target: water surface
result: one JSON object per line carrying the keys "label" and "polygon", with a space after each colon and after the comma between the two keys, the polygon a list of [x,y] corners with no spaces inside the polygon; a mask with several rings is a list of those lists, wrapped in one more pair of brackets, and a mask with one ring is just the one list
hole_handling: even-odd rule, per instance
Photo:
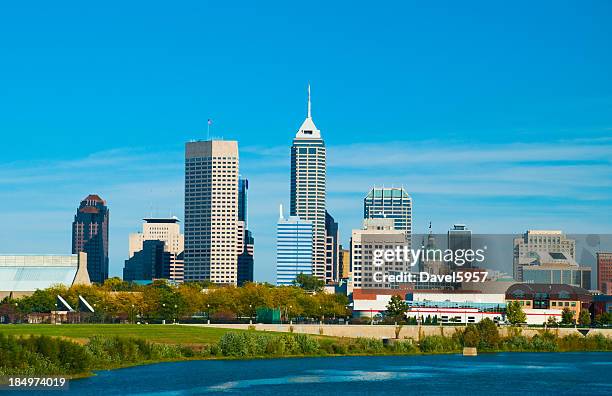
{"label": "water surface", "polygon": [[451,394],[460,395],[523,394],[612,395],[612,353],[500,353],[466,357],[454,355],[301,358],[237,361],[197,361],[169,363],[98,372],[96,377],[71,381],[69,393],[83,395],[179,395],[218,394],[293,395],[331,394],[353,395],[360,394],[424,394],[428,395]]}

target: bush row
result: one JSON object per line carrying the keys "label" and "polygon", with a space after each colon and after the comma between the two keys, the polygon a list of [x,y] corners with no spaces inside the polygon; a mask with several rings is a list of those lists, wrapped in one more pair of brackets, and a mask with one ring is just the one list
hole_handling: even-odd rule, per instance
{"label": "bush row", "polygon": [[154,344],[141,339],[120,337],[92,337],[87,345],[82,345],[64,339],[45,336],[16,337],[0,334],[0,376],[11,375],[57,375],[85,373],[92,370],[116,367],[129,364],[153,361],[214,357],[256,357],[273,356],[345,354],[379,354],[446,353],[459,352],[463,346],[476,346],[483,351],[612,351],[612,340],[600,334],[584,337],[576,334],[560,337],[549,331],[538,334],[531,338],[524,337],[518,329],[507,337],[500,337],[497,327],[486,324],[470,325],[449,337],[440,335],[424,336],[418,344],[410,340],[398,340],[385,344],[380,339],[366,338],[349,339],[319,338],[304,334],[269,334],[253,332],[226,332],[217,343],[206,346],[199,350],[176,345]]}

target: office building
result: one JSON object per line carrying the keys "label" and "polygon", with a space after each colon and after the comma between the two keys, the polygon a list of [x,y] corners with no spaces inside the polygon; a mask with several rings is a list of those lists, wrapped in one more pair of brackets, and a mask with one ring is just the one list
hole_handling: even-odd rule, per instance
{"label": "office building", "polygon": [[325,281],[326,277],[326,234],[325,230],[326,212],[326,148],[320,132],[314,124],[311,114],[310,85],[308,91],[308,103],[307,116],[296,134],[291,148],[290,205],[290,216],[312,222],[313,232],[312,274]]}
{"label": "office building", "polygon": [[339,279],[339,241],[338,224],[330,214],[326,211],[325,224],[326,237],[325,254],[326,263],[325,280],[326,284],[337,282]]}
{"label": "office building", "polygon": [[165,250],[177,254],[184,252],[184,236],[180,231],[179,219],[176,217],[169,218],[145,218],[142,227],[142,232],[134,233],[129,234],[129,257],[133,256],[135,252],[142,250],[143,242],[147,240],[157,240],[165,242]]}
{"label": "office building", "polygon": [[349,278],[351,274],[350,261],[350,249],[345,249],[340,246],[339,249],[339,275],[340,279],[345,279]]}
{"label": "office building", "polygon": [[238,188],[238,247],[237,270],[237,284],[240,286],[248,282],[253,282],[254,278],[254,238],[251,231],[248,228],[248,192],[249,184],[247,179],[239,177]]}
{"label": "office building", "polygon": [[[452,229],[448,231],[447,238],[447,247],[454,252],[461,251],[465,252],[467,250],[472,249],[472,233],[465,224],[454,224]],[[459,262],[456,260],[450,263],[451,270],[466,268],[470,268],[472,265],[471,261],[467,260]],[[453,257],[457,257],[457,255],[453,253]],[[459,256],[463,258],[463,255]]]}
{"label": "office building", "polygon": [[532,253],[537,252],[563,253],[568,257],[575,260],[575,241],[567,238],[561,231],[533,230],[529,230],[520,237],[514,239],[513,258],[513,276],[516,281],[523,282],[523,267],[530,265],[533,261]]}
{"label": "office building", "polygon": [[[123,278],[126,280],[147,280],[161,278],[169,279],[173,281],[180,282],[184,281],[184,236],[180,232],[179,219],[175,217],[168,218],[145,218],[142,227],[142,232],[129,234],[129,260],[138,252],[142,251],[144,246],[144,241],[158,241],[162,242],[163,251],[168,254],[158,255],[160,261],[157,266],[164,270],[144,272],[128,270],[130,279]],[[143,257],[150,257],[150,254],[146,254],[137,258],[136,262],[142,261]],[[131,267],[135,265],[140,268],[141,264],[134,264],[132,260]],[[142,264],[147,268],[149,264]]]}
{"label": "office building", "polygon": [[546,284],[565,284],[583,288],[589,290],[591,287],[591,267],[582,267],[566,253],[557,252],[538,251],[540,252],[531,252],[529,256],[531,260],[528,265],[522,265],[523,283]]}
{"label": "office building", "polygon": [[605,294],[612,294],[612,252],[597,252],[597,289]]}
{"label": "office building", "polygon": [[123,272],[123,279],[126,281],[148,281],[156,279],[167,279],[179,282],[183,281],[183,253],[176,254],[172,252],[169,252],[164,241],[156,240],[144,240],[142,249],[134,253],[133,256],[126,260]]}
{"label": "office building", "polygon": [[[397,275],[410,272],[411,268],[409,261],[395,260],[384,263],[377,267],[374,263],[374,255],[376,250],[393,250],[398,247],[403,248],[406,244],[405,231],[394,229],[394,219],[378,218],[380,219],[364,219],[363,229],[352,231],[351,242],[351,264],[353,288],[398,288],[400,283],[390,282],[388,278],[380,277],[386,275]],[[375,277],[375,273],[380,274]]]}
{"label": "office building", "polygon": [[238,255],[238,260],[237,279],[238,286],[241,286],[248,282],[253,282],[254,278],[254,239],[250,230],[245,230],[245,235],[243,241],[244,246],[242,250],[242,253]]}
{"label": "office building", "polygon": [[[574,318],[578,318],[581,310],[585,309],[589,310],[592,302],[592,297],[588,291],[583,288],[565,284],[532,284],[521,283],[510,286],[506,292],[506,302],[518,301],[521,305],[526,313],[538,312],[551,309],[561,311],[566,307],[574,313]],[[557,312],[555,319],[560,322],[561,320],[561,312]],[[547,320],[543,318],[537,324],[541,324]]]}
{"label": "office building", "polygon": [[72,228],[72,254],[83,252],[87,253],[87,268],[90,280],[93,282],[102,283],[108,278],[109,262],[109,210],[104,200],[97,195],[92,194],[82,200],[73,221]]}
{"label": "office building", "polygon": [[248,229],[248,192],[249,184],[248,179],[242,178],[244,177],[239,176],[238,183],[238,221],[245,221],[245,229]]}
{"label": "office building", "polygon": [[404,188],[386,187],[373,187],[364,199],[364,219],[389,218],[394,220],[394,229],[404,231],[407,243],[410,246],[412,229],[412,198]]}
{"label": "office building", "polygon": [[196,281],[207,280],[217,284],[237,284],[238,230],[238,176],[239,166],[238,145],[236,141],[209,140],[186,143],[185,160],[185,242],[184,261],[185,281]]}
{"label": "office building", "polygon": [[302,274],[312,275],[313,237],[313,223],[309,220],[303,220],[295,216],[284,218],[281,205],[280,210],[280,216],[277,225],[277,285],[292,285],[297,275]]}
{"label": "office building", "polygon": [[67,255],[0,255],[0,301],[6,297],[17,298],[32,295],[35,291],[49,288],[53,286],[62,285],[69,288],[75,285],[91,285],[87,267],[87,254],[82,251],[77,254]]}

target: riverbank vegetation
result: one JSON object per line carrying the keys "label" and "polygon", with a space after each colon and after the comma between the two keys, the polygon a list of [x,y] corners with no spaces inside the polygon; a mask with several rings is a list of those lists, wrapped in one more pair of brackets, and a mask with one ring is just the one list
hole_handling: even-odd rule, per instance
{"label": "riverbank vegetation", "polygon": [[460,329],[451,336],[434,335],[424,336],[419,340],[407,339],[402,340],[392,339],[318,337],[304,334],[258,332],[254,331],[225,331],[216,342],[200,345],[155,343],[139,338],[112,336],[92,336],[83,342],[77,342],[58,337],[51,337],[43,335],[19,336],[0,334],[0,375],[81,375],[96,370],[167,361],[194,359],[229,358],[264,358],[300,356],[357,355],[395,355],[430,353],[458,353],[465,347],[477,347],[480,352],[550,352],[573,351],[612,351],[612,339],[599,334],[585,336],[575,334],[559,337],[552,331],[542,331],[532,337],[526,337],[519,328],[513,329],[508,336],[502,337],[492,321],[486,319],[477,324]]}

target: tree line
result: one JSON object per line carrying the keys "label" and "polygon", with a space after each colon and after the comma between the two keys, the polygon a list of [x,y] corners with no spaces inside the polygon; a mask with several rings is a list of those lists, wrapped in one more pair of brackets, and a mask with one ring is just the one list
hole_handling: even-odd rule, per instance
{"label": "tree line", "polygon": [[74,308],[78,306],[78,297],[83,296],[95,310],[92,321],[124,321],[133,322],[147,320],[178,320],[182,318],[198,317],[216,319],[256,318],[257,308],[272,308],[279,309],[284,319],[301,318],[323,319],[349,316],[347,296],[325,293],[318,288],[311,290],[301,284],[279,287],[268,284],[248,283],[241,287],[227,286],[215,286],[205,282],[189,282],[176,285],[172,285],[162,279],[145,286],[123,281],[117,278],[111,278],[101,285],[75,285],[70,288],[63,286],[56,286],[42,290],[36,290],[32,295],[15,299],[7,297],[0,304],[0,316],[5,315],[21,316],[36,313],[47,313],[56,310],[56,298],[59,294]]}

